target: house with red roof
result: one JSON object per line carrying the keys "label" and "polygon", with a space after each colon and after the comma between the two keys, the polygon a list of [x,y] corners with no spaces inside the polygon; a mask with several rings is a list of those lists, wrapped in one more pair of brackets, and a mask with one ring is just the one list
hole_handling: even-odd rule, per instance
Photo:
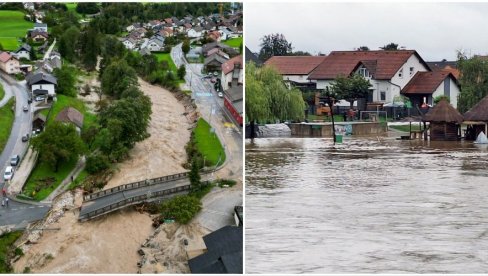
{"label": "house with red roof", "polygon": [[243,59],[242,55],[240,55],[230,59],[221,65],[221,83],[223,90],[227,90],[231,85],[232,81],[235,79],[239,83],[242,85],[243,81]]}
{"label": "house with red roof", "polygon": [[[270,66],[274,68],[283,76],[283,80],[288,84],[292,84],[297,87],[303,86],[305,84],[309,84],[314,83],[317,81],[308,79],[309,74],[320,64],[326,59],[326,56],[273,56],[265,62],[265,66]],[[312,85],[315,87],[315,84]]]}
{"label": "house with red roof", "polygon": [[20,64],[19,60],[7,52],[4,52],[0,51],[0,70],[1,70],[8,74],[15,74],[20,73]]}
{"label": "house with red roof", "polygon": [[[407,50],[389,51],[380,50],[376,51],[333,51],[309,74],[308,79],[316,82],[316,89],[324,89],[332,84],[335,78],[339,76],[349,76],[353,74],[359,74],[368,80],[371,84],[371,93],[367,103],[385,104],[393,103],[396,97],[403,95],[410,97],[413,103],[418,105],[419,98],[423,98],[421,103],[425,100],[427,104],[433,104],[433,99],[439,95],[444,95],[449,97],[453,106],[457,108],[457,99],[460,90],[458,84],[453,75],[443,71],[432,71],[428,65],[415,50]],[[347,101],[342,101],[339,105],[349,105]]]}

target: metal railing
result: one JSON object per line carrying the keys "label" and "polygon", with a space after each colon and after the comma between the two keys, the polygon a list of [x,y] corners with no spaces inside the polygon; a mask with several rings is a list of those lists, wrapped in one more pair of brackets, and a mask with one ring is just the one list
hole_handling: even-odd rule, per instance
{"label": "metal railing", "polygon": [[159,184],[172,181],[177,180],[183,179],[188,177],[188,172],[183,172],[185,173],[180,173],[161,177],[150,179],[140,181],[114,187],[110,189],[97,192],[90,194],[84,196],[84,201],[88,201],[120,192],[135,189],[142,187],[145,187]]}
{"label": "metal railing", "polygon": [[[191,185],[185,185],[176,187],[160,191],[147,193],[143,195],[134,196],[114,203],[109,205],[84,214],[80,214],[79,221],[86,221],[95,218],[99,216],[104,215],[119,209],[125,208],[125,207],[145,202],[151,201],[150,199],[170,196],[185,193],[185,194],[191,190]],[[206,181],[201,184],[209,185],[209,181]]]}

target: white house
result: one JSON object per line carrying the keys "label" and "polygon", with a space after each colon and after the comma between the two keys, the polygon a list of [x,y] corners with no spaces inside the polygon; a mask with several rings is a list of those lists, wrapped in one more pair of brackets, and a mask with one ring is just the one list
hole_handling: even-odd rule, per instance
{"label": "white house", "polygon": [[[415,50],[408,50],[388,51],[381,50],[377,51],[332,51],[327,58],[310,73],[308,79],[316,82],[316,88],[321,90],[331,85],[335,78],[339,76],[348,76],[355,73],[359,74],[368,80],[371,84],[371,95],[367,102],[384,103],[392,103],[394,99],[402,94],[409,96],[410,94],[404,89],[407,85],[414,86],[422,85],[422,82],[431,81],[440,77],[435,74],[430,74],[428,78],[414,78],[418,72],[431,72],[430,68]],[[455,98],[457,99],[459,88],[457,89],[451,89],[445,93],[449,94],[451,99]],[[342,101],[341,105],[349,105],[348,102]],[[432,99],[433,91],[429,94]],[[453,102],[455,108],[457,104]]]}
{"label": "white house", "polygon": [[30,60],[30,56],[31,46],[25,43],[17,49],[14,53],[14,54],[18,60],[19,59],[24,58]]}
{"label": "white house", "polygon": [[150,51],[161,51],[164,47],[164,38],[160,36],[155,36],[148,40],[147,40],[142,44],[141,49],[147,48]]}
{"label": "white house", "polygon": [[230,85],[233,81],[236,81],[241,84],[243,83],[243,59],[242,55],[240,55],[230,59],[221,65],[221,84],[224,91],[229,89]]}
{"label": "white house", "polygon": [[138,42],[131,38],[125,38],[121,40],[123,44],[127,49],[132,50],[136,47],[137,43]]}
{"label": "white house", "polygon": [[27,82],[31,90],[33,96],[46,95],[49,97],[54,97],[56,94],[57,79],[53,76],[49,74],[43,72],[39,72],[28,76],[27,78]]}
{"label": "white house", "polygon": [[4,52],[0,51],[0,69],[8,74],[15,74],[20,73],[20,63],[18,59],[11,55],[7,52]]}
{"label": "white house", "polygon": [[187,36],[190,38],[198,38],[202,37],[203,33],[203,28],[199,26],[196,26],[189,30],[188,29]]}
{"label": "white house", "polygon": [[41,32],[46,32],[46,33],[48,32],[48,28],[47,24],[43,23],[35,23],[34,26],[33,30]]}

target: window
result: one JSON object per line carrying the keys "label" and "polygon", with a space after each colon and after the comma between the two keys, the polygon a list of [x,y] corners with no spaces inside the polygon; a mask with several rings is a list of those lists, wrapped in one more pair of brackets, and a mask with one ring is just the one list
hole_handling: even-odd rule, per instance
{"label": "window", "polygon": [[403,78],[403,68],[401,68],[398,75],[399,78]]}
{"label": "window", "polygon": [[410,67],[410,76],[413,76],[414,72],[414,67]]}
{"label": "window", "polygon": [[360,73],[358,74],[365,78],[369,78],[370,77],[369,72],[366,68],[362,67],[363,68],[360,68],[358,73]]}
{"label": "window", "polygon": [[386,92],[385,91],[381,91],[380,94],[380,99],[381,101],[385,101],[386,99]]}

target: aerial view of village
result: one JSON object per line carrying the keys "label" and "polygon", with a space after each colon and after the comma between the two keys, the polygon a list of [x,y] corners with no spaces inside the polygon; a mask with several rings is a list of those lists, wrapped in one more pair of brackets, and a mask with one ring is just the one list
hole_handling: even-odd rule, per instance
{"label": "aerial view of village", "polygon": [[0,273],[243,273],[243,181],[242,176],[243,144],[243,4],[228,2],[96,3],[0,2],[0,184]]}
{"label": "aerial view of village", "polygon": [[482,26],[488,25],[488,3],[303,3],[246,3],[245,132],[246,226],[245,273],[488,273],[488,204],[486,200],[488,193],[488,39]]}

